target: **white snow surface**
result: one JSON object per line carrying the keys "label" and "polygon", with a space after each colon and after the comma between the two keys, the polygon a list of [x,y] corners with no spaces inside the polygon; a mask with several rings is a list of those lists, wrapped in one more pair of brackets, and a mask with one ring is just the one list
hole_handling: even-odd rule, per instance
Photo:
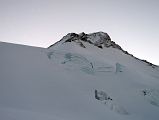
{"label": "white snow surface", "polygon": [[[5,43],[0,42],[0,120],[159,120],[159,68],[157,67],[153,68],[145,63],[131,56],[124,53],[120,50],[110,47],[109,48],[105,47],[101,49],[86,42],[82,42],[86,47],[85,49],[74,42],[65,42],[67,43],[60,42],[49,48],[39,48],[27,46]],[[96,99],[95,94],[96,89],[100,98],[101,99]]]}

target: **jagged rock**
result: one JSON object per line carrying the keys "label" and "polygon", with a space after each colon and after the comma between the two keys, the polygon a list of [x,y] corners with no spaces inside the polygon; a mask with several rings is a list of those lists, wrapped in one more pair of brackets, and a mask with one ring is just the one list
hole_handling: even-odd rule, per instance
{"label": "jagged rock", "polygon": [[85,46],[83,45],[82,44],[82,42],[87,42],[94,45],[94,46],[98,46],[97,47],[102,49],[104,47],[111,47],[116,48],[122,50],[122,48],[114,42],[112,41],[111,40],[110,36],[106,33],[102,32],[98,32],[94,33],[86,34],[83,32],[79,34],[74,33],[70,33],[63,37],[62,40],[64,40],[64,42],[76,42],[80,43],[81,47]]}
{"label": "jagged rock", "polygon": [[101,91],[99,91],[95,90],[95,97],[96,99],[102,101],[107,100],[111,100],[113,99],[109,97],[105,92]]}

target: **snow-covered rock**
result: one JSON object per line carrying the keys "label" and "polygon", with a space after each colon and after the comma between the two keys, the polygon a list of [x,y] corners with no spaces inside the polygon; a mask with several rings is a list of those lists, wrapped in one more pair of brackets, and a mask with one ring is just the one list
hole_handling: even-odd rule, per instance
{"label": "snow-covered rock", "polygon": [[112,39],[110,37],[107,33],[101,32],[99,32],[87,34],[83,32],[79,34],[73,33],[69,33],[60,40],[60,42],[75,42],[79,44],[80,46],[85,48],[85,45],[84,47],[83,42],[87,42],[94,45],[95,46],[100,47],[98,48],[108,47],[112,47],[122,50],[122,48],[114,42],[110,40]]}

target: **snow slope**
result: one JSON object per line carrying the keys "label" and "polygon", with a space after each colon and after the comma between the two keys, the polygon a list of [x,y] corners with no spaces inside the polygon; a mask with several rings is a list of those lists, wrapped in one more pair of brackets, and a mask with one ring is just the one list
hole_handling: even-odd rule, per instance
{"label": "snow slope", "polygon": [[0,119],[3,120],[108,120],[158,120],[159,116],[159,67],[140,60],[125,52],[122,48],[115,43],[111,41],[109,36],[105,33],[98,32],[86,35],[84,40],[81,40],[84,33],[72,35],[70,34],[66,35],[62,40],[48,48],[39,48],[13,44],[5,43],[0,42]]}

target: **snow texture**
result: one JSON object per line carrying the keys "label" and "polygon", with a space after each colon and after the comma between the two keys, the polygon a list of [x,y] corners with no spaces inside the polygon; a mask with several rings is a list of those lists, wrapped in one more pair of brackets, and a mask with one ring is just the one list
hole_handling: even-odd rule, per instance
{"label": "snow texture", "polygon": [[84,34],[86,33],[76,34],[68,34],[60,41],[48,48],[39,48],[13,44],[5,43],[0,42],[0,119],[3,120],[108,120],[158,120],[159,116],[159,67],[150,65],[143,61],[134,57],[131,55],[124,52],[118,45],[114,43],[106,33],[98,32],[99,33]]}

